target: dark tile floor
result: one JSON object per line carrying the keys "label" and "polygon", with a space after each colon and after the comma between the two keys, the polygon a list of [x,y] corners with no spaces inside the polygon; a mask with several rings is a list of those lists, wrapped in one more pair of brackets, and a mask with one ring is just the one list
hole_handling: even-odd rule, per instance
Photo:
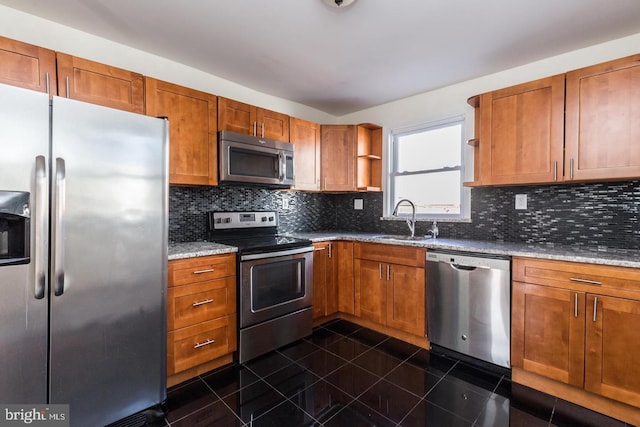
{"label": "dark tile floor", "polygon": [[241,366],[230,366],[201,376],[169,390],[167,404],[169,411],[165,420],[157,424],[167,426],[309,426],[313,425],[358,427],[367,426],[620,426],[624,423],[553,397],[510,382],[509,378],[486,372],[456,360],[432,354],[425,350],[342,320],[337,320],[318,328],[307,338]]}

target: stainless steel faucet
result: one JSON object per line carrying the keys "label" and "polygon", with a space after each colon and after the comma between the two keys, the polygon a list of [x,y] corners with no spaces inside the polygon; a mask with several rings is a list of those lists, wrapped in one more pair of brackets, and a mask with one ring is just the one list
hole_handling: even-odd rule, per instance
{"label": "stainless steel faucet", "polygon": [[402,199],[397,202],[393,211],[392,216],[397,216],[397,212],[400,205],[404,202],[406,202],[410,204],[412,208],[412,217],[406,219],[406,221],[410,231],[410,238],[414,238],[415,233],[416,213],[416,209],[415,205],[411,200],[407,199]]}
{"label": "stainless steel faucet", "polygon": [[434,239],[436,239],[439,233],[436,220],[434,220],[432,226],[430,230],[428,230],[428,233],[431,233],[431,237]]}

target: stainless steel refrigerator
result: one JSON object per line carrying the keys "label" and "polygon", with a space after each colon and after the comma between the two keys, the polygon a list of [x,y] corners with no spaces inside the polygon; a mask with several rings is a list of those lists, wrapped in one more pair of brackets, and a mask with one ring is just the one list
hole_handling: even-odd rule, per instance
{"label": "stainless steel refrigerator", "polygon": [[163,120],[57,97],[0,84],[0,403],[39,404],[70,404],[71,426],[98,426],[111,423],[158,404],[166,399],[166,358],[167,184],[168,123]]}

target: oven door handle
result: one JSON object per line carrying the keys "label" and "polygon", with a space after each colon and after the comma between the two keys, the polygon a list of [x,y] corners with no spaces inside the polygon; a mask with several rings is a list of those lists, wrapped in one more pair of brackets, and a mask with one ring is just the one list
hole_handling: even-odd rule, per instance
{"label": "oven door handle", "polygon": [[306,247],[287,250],[278,251],[255,254],[243,255],[240,258],[241,261],[246,261],[264,259],[273,258],[283,256],[295,255],[304,253],[313,252],[314,250],[313,246]]}

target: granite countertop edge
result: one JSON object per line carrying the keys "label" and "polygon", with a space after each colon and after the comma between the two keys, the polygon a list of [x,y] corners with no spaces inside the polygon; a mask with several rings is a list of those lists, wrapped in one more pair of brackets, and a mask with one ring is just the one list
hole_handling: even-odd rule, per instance
{"label": "granite countertop edge", "polygon": [[191,258],[203,256],[227,254],[230,253],[234,253],[238,251],[236,247],[210,242],[183,242],[181,243],[169,243],[168,248],[168,260],[174,260]]}
{"label": "granite countertop edge", "polygon": [[[308,239],[314,242],[341,240],[375,243],[426,248],[434,250],[441,249],[509,256],[515,256],[596,264],[625,267],[640,268],[640,251],[614,248],[590,247],[568,245],[479,241],[475,240],[439,238],[435,240],[429,238],[417,240],[406,240],[382,238],[380,233],[329,232],[287,233],[291,236]],[[185,242],[183,243],[169,243],[168,259],[173,260],[238,252],[236,247],[209,242]]]}
{"label": "granite countertop edge", "polygon": [[604,248],[600,247],[592,248],[580,246],[536,243],[497,242],[447,238],[412,240],[380,239],[381,233],[317,232],[311,233],[290,233],[291,236],[309,239],[313,242],[340,240],[355,241],[418,247],[435,250],[440,249],[484,253],[496,255],[515,256],[586,263],[615,266],[640,268],[640,251],[614,248]]}

